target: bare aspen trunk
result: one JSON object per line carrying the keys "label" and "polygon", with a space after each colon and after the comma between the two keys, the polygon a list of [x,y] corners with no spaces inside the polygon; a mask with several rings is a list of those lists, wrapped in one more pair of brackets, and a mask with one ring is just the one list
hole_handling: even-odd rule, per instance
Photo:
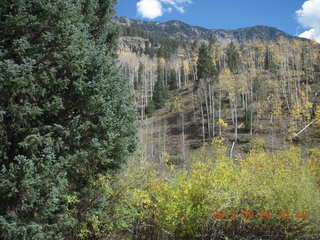
{"label": "bare aspen trunk", "polygon": [[288,99],[288,95],[286,94],[285,87],[285,80],[281,81],[283,83],[281,84],[283,97],[285,98],[287,107],[289,112],[291,112],[290,109],[289,100]]}
{"label": "bare aspen trunk", "polygon": [[212,107],[213,103],[212,105],[212,96],[211,87],[211,83],[209,83],[208,86],[208,93],[209,97],[208,95],[209,101],[209,108],[208,119],[210,126],[210,136],[213,137],[212,132],[213,126],[212,111],[213,110]]}
{"label": "bare aspen trunk", "polygon": [[[253,135],[253,106],[251,106],[250,113],[250,135]],[[251,77],[250,88],[250,104],[253,104],[253,82]]]}
{"label": "bare aspen trunk", "polygon": [[[218,112],[219,116],[219,121],[221,118],[221,109],[222,105],[221,107],[222,103],[222,90],[220,86],[219,93],[219,114]],[[219,125],[219,135],[221,138],[222,134],[222,127],[220,123]]]}
{"label": "bare aspen trunk", "polygon": [[232,119],[232,123],[235,124],[234,113],[234,103],[233,103],[231,98],[229,96],[229,103],[230,107],[231,111],[230,109]]}
{"label": "bare aspen trunk", "polygon": [[212,112],[211,110],[212,118],[212,137],[216,136],[215,135],[215,108],[214,93],[214,88],[212,84],[211,85],[211,100]]}
{"label": "bare aspen trunk", "polygon": [[178,81],[177,84],[178,84],[177,88],[180,89],[181,87],[181,74],[180,67],[177,71],[178,75],[177,73],[178,77]]}
{"label": "bare aspen trunk", "polygon": [[209,136],[207,137],[211,137],[211,131],[210,120],[210,116],[208,102],[207,90],[206,88],[207,86],[205,85],[204,93],[206,108],[207,124],[207,126],[208,130],[207,128],[208,134]]}
{"label": "bare aspen trunk", "polygon": [[181,118],[182,124],[181,122],[182,130],[182,149],[183,161],[183,165],[185,169],[186,160],[185,149],[185,140],[184,125],[184,113],[185,112],[181,111]]}
{"label": "bare aspen trunk", "polygon": [[230,154],[229,158],[232,159],[233,159],[233,152],[235,144],[235,141],[234,141],[230,150]]}
{"label": "bare aspen trunk", "polygon": [[193,115],[193,121],[196,121],[196,100],[194,95],[194,91],[192,91],[192,101]]}
{"label": "bare aspen trunk", "polygon": [[184,72],[184,76],[182,77],[184,77],[183,81],[184,83],[184,87],[187,86],[186,75],[187,77],[186,71],[185,71],[183,63],[182,62],[182,67]]}
{"label": "bare aspen trunk", "polygon": [[153,135],[154,125],[154,121],[152,121],[150,133],[150,137],[151,149],[151,158],[154,159],[154,146]]}
{"label": "bare aspen trunk", "polygon": [[273,113],[271,116],[271,122],[272,126],[271,133],[271,140],[272,152],[274,149],[274,124]]}
{"label": "bare aspen trunk", "polygon": [[165,124],[164,127],[165,125],[164,130],[164,152],[168,151],[166,149],[167,134],[167,120],[165,120]]}
{"label": "bare aspen trunk", "polygon": [[202,101],[200,101],[200,106],[202,121],[202,129],[203,143],[205,142],[205,130],[204,115],[203,110]]}
{"label": "bare aspen trunk", "polygon": [[237,108],[237,94],[235,97],[234,111],[235,119],[235,142],[237,142],[238,136],[238,123]]}

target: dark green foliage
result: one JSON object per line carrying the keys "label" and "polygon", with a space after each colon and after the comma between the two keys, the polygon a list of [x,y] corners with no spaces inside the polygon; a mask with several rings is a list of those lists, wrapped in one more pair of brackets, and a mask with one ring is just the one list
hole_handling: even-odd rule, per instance
{"label": "dark green foliage", "polygon": [[171,69],[170,74],[169,80],[168,82],[169,90],[172,90],[177,89],[177,78],[176,71],[173,69]]}
{"label": "dark green foliage", "polygon": [[140,61],[138,71],[138,77],[139,78],[135,79],[134,84],[134,89],[136,90],[140,88],[143,81],[143,76],[144,68],[145,68],[143,64]]}
{"label": "dark green foliage", "polygon": [[199,52],[197,63],[197,78],[194,87],[195,90],[198,89],[201,80],[212,81],[217,79],[217,75],[218,73],[216,67],[213,63],[213,59],[211,55],[210,54],[211,48],[204,44],[203,43],[200,47]]}
{"label": "dark green foliage", "polygon": [[184,80],[186,77],[185,70],[183,64],[181,64],[180,69],[180,76],[182,83],[183,86],[184,84]]}
{"label": "dark green foliage", "polygon": [[164,106],[164,104],[166,101],[168,97],[168,89],[166,85],[165,84],[164,73],[164,69],[160,66],[162,65],[158,64],[157,75],[157,80],[154,87],[153,96],[153,103],[156,109],[159,109]]}
{"label": "dark green foliage", "polygon": [[197,64],[197,73],[198,81],[201,79],[207,79],[213,76],[214,72],[214,69],[213,60],[210,54],[210,49],[204,44],[202,44],[199,50],[199,54]]}
{"label": "dark green foliage", "polygon": [[252,149],[252,145],[249,143],[244,144],[242,147],[241,145],[241,150],[245,152],[245,153],[249,153]]}
{"label": "dark green foliage", "polygon": [[[244,134],[240,134],[242,135],[239,135],[237,140],[239,144],[243,144],[248,143],[252,140],[253,137],[250,135]],[[231,136],[230,139],[231,141],[235,141],[235,137],[233,136]]]}
{"label": "dark green foliage", "polygon": [[240,55],[239,51],[236,46],[233,42],[231,42],[228,47],[227,50],[227,63],[230,70],[233,74],[238,74],[240,70]]}
{"label": "dark green foliage", "polygon": [[265,70],[268,70],[274,73],[278,70],[278,67],[274,59],[273,53],[272,52],[269,47],[266,47],[265,58],[264,62],[264,66]]}
{"label": "dark green foliage", "polygon": [[146,111],[147,116],[151,116],[153,114],[156,109],[154,102],[152,101],[153,102],[149,103],[145,111]]}
{"label": "dark green foliage", "polygon": [[253,125],[254,122],[256,118],[257,112],[255,110],[251,109],[247,109],[247,111],[245,113],[245,128],[246,130],[250,130],[252,126],[251,127],[251,123]]}
{"label": "dark green foliage", "polygon": [[168,91],[166,87],[163,82],[159,78],[156,83],[154,88],[153,99],[153,103],[156,109],[159,109],[164,106],[164,104],[166,101],[168,97]]}
{"label": "dark green foliage", "polygon": [[[114,1],[84,0],[75,1],[69,0],[15,1],[3,0],[0,4],[0,130],[0,239],[6,240],[21,239],[78,239],[80,227],[92,213],[106,210],[107,200],[100,193],[100,189],[94,183],[99,175],[118,168],[126,159],[127,155],[135,149],[135,129],[133,123],[135,117],[132,97],[126,82],[119,77],[119,71],[115,66],[117,30],[111,20],[113,12]],[[90,239],[97,238],[91,235]]]}
{"label": "dark green foliage", "polygon": [[167,164],[168,165],[181,166],[183,162],[183,157],[180,155],[182,154],[176,153],[169,158],[171,159],[168,159]]}

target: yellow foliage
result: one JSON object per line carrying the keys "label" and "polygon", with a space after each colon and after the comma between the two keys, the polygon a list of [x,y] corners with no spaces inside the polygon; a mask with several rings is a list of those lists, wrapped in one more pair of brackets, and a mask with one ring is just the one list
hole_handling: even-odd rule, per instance
{"label": "yellow foliage", "polygon": [[227,127],[228,125],[226,122],[225,123],[223,119],[219,119],[218,122],[219,125],[223,127]]}
{"label": "yellow foliage", "polygon": [[[261,139],[256,139],[252,142],[253,150],[236,165],[228,158],[227,148],[222,137],[212,140],[212,144],[202,148],[194,153],[191,160],[191,166],[189,170],[177,169],[169,179],[154,178],[145,190],[137,192],[142,200],[141,204],[145,207],[143,217],[153,218],[157,226],[172,234],[180,233],[179,238],[192,239],[196,233],[212,216],[212,211],[227,209],[247,209],[258,212],[265,210],[275,213],[288,210],[292,212],[301,210],[311,213],[307,226],[310,231],[316,228],[316,221],[320,216],[319,206],[320,202],[320,193],[316,179],[320,180],[320,163],[314,159],[319,160],[320,153],[314,150],[309,153],[311,157],[306,160],[302,161],[302,149],[293,146],[287,151],[279,151],[275,153],[270,153],[263,150],[265,142]],[[219,224],[221,230],[230,231],[228,221],[236,221],[244,227],[249,222],[229,219]],[[268,224],[275,224],[277,231],[284,230],[286,225],[281,226],[281,219],[274,218]],[[265,226],[258,220],[252,220],[255,228]],[[299,224],[298,220],[292,219],[288,224]]]}
{"label": "yellow foliage", "polygon": [[316,118],[314,119],[316,119],[315,123],[319,125],[320,123],[320,106],[318,105],[316,109],[315,116]]}

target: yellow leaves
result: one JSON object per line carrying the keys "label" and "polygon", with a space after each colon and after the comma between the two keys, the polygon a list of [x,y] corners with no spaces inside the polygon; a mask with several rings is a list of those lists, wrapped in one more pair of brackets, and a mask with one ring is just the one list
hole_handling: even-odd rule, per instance
{"label": "yellow leaves", "polygon": [[[95,233],[103,233],[104,231],[105,230],[101,229],[102,225],[102,222],[97,215],[93,214],[93,215],[87,217],[87,223],[85,224],[82,223],[80,227],[80,232],[78,235],[80,239],[87,239],[90,234]],[[90,227],[87,226],[89,225]]]}
{"label": "yellow leaves", "polygon": [[82,226],[80,230],[80,231],[79,235],[80,239],[85,239],[90,233],[90,231],[86,228],[88,227]]}
{"label": "yellow leaves", "polygon": [[300,105],[296,104],[293,104],[291,110],[291,114],[294,120],[299,120],[300,115],[301,111]]}
{"label": "yellow leaves", "polygon": [[180,96],[176,96],[174,99],[173,106],[174,110],[178,112],[182,112],[184,107],[184,104],[181,97]]}
{"label": "yellow leaves", "polygon": [[221,127],[226,127],[229,125],[225,122],[224,121],[223,119],[219,119],[218,121],[218,125],[223,126]]}
{"label": "yellow leaves", "polygon": [[[215,146],[222,146],[224,143],[224,138],[214,138],[212,141],[212,145]],[[223,120],[222,121],[224,124]],[[225,124],[227,125],[226,122]]]}
{"label": "yellow leaves", "polygon": [[[279,151],[274,154],[263,150],[265,142],[261,139],[256,139],[250,143],[256,145],[255,149],[242,160],[240,158],[240,164],[235,166],[227,156],[226,147],[223,139],[218,138],[213,140],[209,147],[197,151],[192,159],[190,170],[179,169],[169,173],[169,177],[163,178],[158,176],[146,185],[142,185],[141,189],[135,191],[135,197],[140,198],[139,205],[143,212],[140,217],[152,218],[155,223],[166,231],[174,234],[178,228],[182,232],[191,232],[198,227],[197,222],[202,223],[203,218],[216,209],[222,209],[226,206],[235,209],[242,209],[249,208],[256,210],[268,209],[274,211],[281,209],[315,209],[319,204],[320,195],[312,179],[316,178],[320,179],[320,151],[313,150],[309,153],[311,161],[301,162],[302,152],[300,148],[292,147],[287,151]],[[165,151],[162,156],[167,158]]]}
{"label": "yellow leaves", "polygon": [[315,124],[320,125],[320,105],[318,105],[315,112],[315,120],[316,118]]}
{"label": "yellow leaves", "polygon": [[313,105],[312,103],[308,101],[307,103],[306,101],[306,104],[304,106],[307,110],[312,109]]}
{"label": "yellow leaves", "polygon": [[79,199],[74,195],[68,195],[66,196],[68,204],[75,204],[79,202]]}
{"label": "yellow leaves", "polygon": [[252,146],[252,151],[259,152],[261,153],[263,151],[266,144],[266,141],[262,138],[261,138],[255,137],[257,138],[253,138],[250,142]]}
{"label": "yellow leaves", "polygon": [[165,65],[166,61],[164,58],[160,58],[159,61],[159,62],[161,65]]}
{"label": "yellow leaves", "polygon": [[138,189],[134,189],[132,193],[132,197],[134,202],[137,202],[137,204],[141,204],[149,199],[149,194],[147,190]]}
{"label": "yellow leaves", "polygon": [[170,171],[173,171],[175,169],[175,165],[174,164],[170,164],[168,167]]}
{"label": "yellow leaves", "polygon": [[230,70],[228,69],[230,68],[224,68],[222,72],[221,73],[221,77],[224,78],[232,78],[232,74]]}
{"label": "yellow leaves", "polygon": [[152,204],[151,200],[147,199],[146,198],[143,202],[144,205],[148,205],[151,206]]}
{"label": "yellow leaves", "polygon": [[170,156],[168,152],[162,152],[161,154],[161,158],[167,163],[168,163]]}
{"label": "yellow leaves", "polygon": [[318,181],[320,180],[320,150],[315,148],[308,150],[308,152],[309,158],[307,163],[309,168],[313,173]]}
{"label": "yellow leaves", "polygon": [[99,219],[100,218],[96,215],[93,215],[89,217],[89,222],[90,222],[92,226],[94,231],[96,232],[100,230],[99,229],[101,222]]}

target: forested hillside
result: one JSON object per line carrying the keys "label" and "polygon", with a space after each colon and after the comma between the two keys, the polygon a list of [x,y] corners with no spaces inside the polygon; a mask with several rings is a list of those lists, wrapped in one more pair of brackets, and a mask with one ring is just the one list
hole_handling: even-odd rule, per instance
{"label": "forested hillside", "polygon": [[180,21],[150,22],[114,17],[115,0],[61,0],[21,1],[2,0],[0,4],[0,240],[220,240],[320,240],[320,106],[320,45],[312,41],[291,36],[275,28],[264,26],[257,26],[233,30],[210,30],[200,27],[194,27]]}
{"label": "forested hillside", "polygon": [[142,205],[141,216],[134,226],[133,236],[137,239],[233,239],[237,240],[258,239],[281,239],[294,240],[319,238],[319,213],[316,207],[320,199],[319,190],[320,157],[319,153],[320,135],[319,127],[320,111],[320,45],[315,42],[290,36],[275,29],[261,26],[233,31],[222,37],[223,30],[215,31],[189,26],[181,22],[153,23],[138,22],[121,18],[122,33],[118,51],[124,77],[130,82],[135,94],[135,102],[139,118],[140,151],[120,176],[133,184],[131,197]]}
{"label": "forested hillside", "polygon": [[[168,152],[176,157],[185,159],[186,151],[197,147],[215,137],[226,137],[231,145],[235,144],[237,152],[249,152],[251,140],[258,136],[266,140],[266,148],[273,151],[293,142],[307,143],[311,146],[319,143],[319,134],[312,130],[317,105],[319,101],[320,67],[320,45],[315,42],[290,36],[272,28],[259,28],[259,42],[251,27],[240,31],[253,38],[248,42],[245,38],[239,42],[226,39],[219,44],[213,31],[207,30],[205,35],[196,34],[188,40],[181,41],[173,35],[169,37],[170,29],[177,34],[192,34],[194,27],[181,23],[177,25],[172,22],[162,24],[137,22],[129,19],[123,29],[119,52],[124,74],[135,90],[136,104],[143,125],[145,141],[150,154],[159,158],[163,152]],[[121,20],[122,27],[125,19]]]}

